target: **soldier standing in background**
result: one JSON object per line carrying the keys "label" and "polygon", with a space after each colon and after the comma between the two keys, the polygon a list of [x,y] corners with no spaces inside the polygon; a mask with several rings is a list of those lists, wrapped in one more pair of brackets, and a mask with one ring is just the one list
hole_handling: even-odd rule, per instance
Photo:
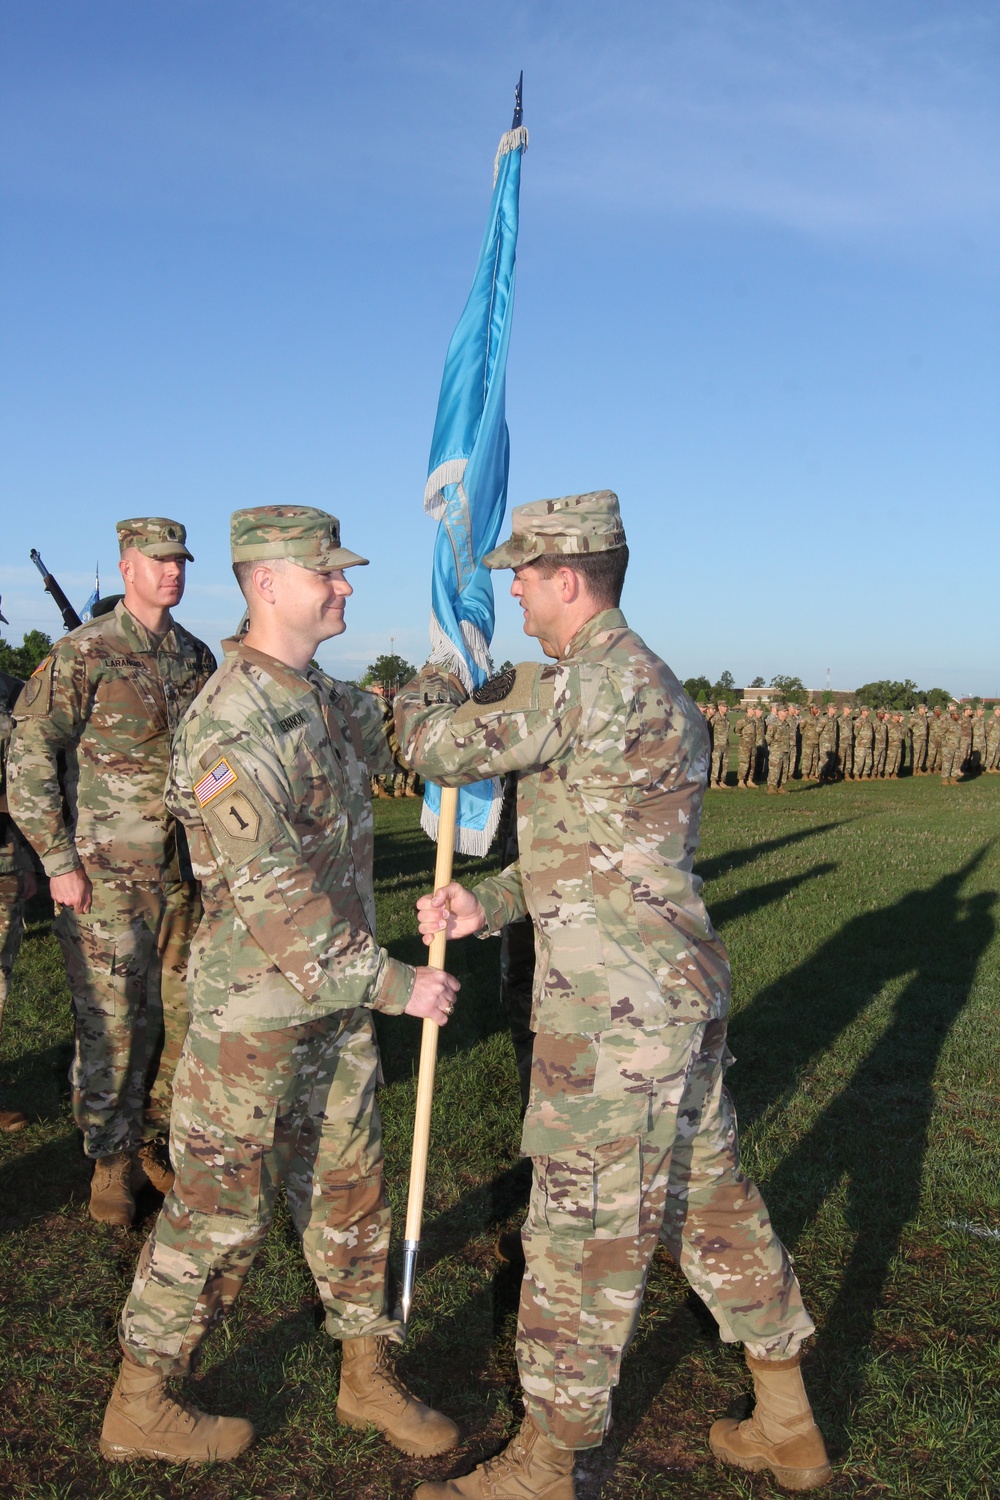
{"label": "soldier standing in background", "polygon": [[995,706],[992,715],[987,719],[986,730],[986,739],[987,753],[986,768],[988,772],[995,773],[1000,770],[1000,706]]}
{"label": "soldier standing in background", "polygon": [[874,737],[873,744],[873,776],[878,779],[884,779],[886,772],[886,765],[888,749],[888,717],[885,710],[877,710],[873,728]]}
{"label": "soldier standing in background", "polygon": [[820,755],[819,778],[820,784],[833,782],[837,779],[839,726],[836,705],[832,702],[827,705],[827,713],[821,717],[819,733],[819,747]]}
{"label": "soldier standing in background", "polygon": [[928,774],[940,773],[943,757],[943,741],[948,720],[943,715],[940,707],[936,707],[928,717],[928,744],[926,768]]}
{"label": "soldier standing in background", "polygon": [[943,727],[941,737],[941,776],[943,785],[956,785],[961,774],[963,747],[962,717],[956,703],[949,704],[947,717],[943,721]]}
{"label": "soldier standing in background", "polygon": [[783,784],[787,778],[790,759],[790,747],[792,732],[788,717],[788,708],[783,704],[778,707],[776,717],[767,725],[768,765],[767,790],[769,794],[785,793],[786,789]]}
{"label": "soldier standing in background", "polygon": [[736,725],[736,732],[739,737],[738,768],[737,786],[741,789],[748,789],[752,786],[757,740],[757,724],[753,708],[747,709]]}
{"label": "soldier standing in background", "polygon": [[755,777],[758,784],[766,782],[768,771],[768,760],[767,725],[762,707],[757,706],[753,711],[756,722]]}
{"label": "soldier standing in background", "polygon": [[852,708],[846,703],[842,706],[839,722],[838,747],[840,775],[842,779],[853,779],[854,765],[854,722]]}
{"label": "soldier standing in background", "polygon": [[868,707],[861,707],[859,719],[854,724],[854,744],[853,771],[854,779],[871,779],[873,763],[874,729]]}
{"label": "soldier standing in background", "polygon": [[793,703],[788,705],[789,755],[787,779],[794,779],[797,773],[800,748],[800,740],[801,722],[799,705]]}
{"label": "soldier standing in background", "polygon": [[926,703],[920,703],[910,715],[908,726],[911,748],[911,767],[913,776],[925,774],[928,749],[928,737],[929,725]]}
{"label": "soldier standing in background", "polygon": [[172,1075],[187,1027],[186,960],[201,908],[185,848],[163,803],[172,732],[216,665],[211,651],[172,619],[171,610],[183,596],[188,551],[184,526],[162,517],[144,517],[117,523],[125,596],[112,613],[82,625],[58,642],[27,683],[20,698],[10,756],[9,804],[20,828],[41,859],[58,912],[54,927],[65,959],[75,1018],[75,1054],[70,1076],[73,1111],[92,1170],[90,1213],[97,1220],[127,1227],[134,1213],[131,1179],[134,1156],[156,1188],[165,1192],[172,1179],[165,1137],[169,1121]]}
{"label": "soldier standing in background", "polygon": [[727,704],[721,701],[716,707],[715,715],[710,727],[712,746],[711,775],[710,785],[718,789],[729,789],[726,778],[728,770],[730,723]]}
{"label": "soldier standing in background", "polygon": [[885,776],[898,780],[903,767],[904,745],[906,734],[905,720],[901,712],[893,712],[887,724],[887,752],[885,766]]}
{"label": "soldier standing in background", "polygon": [[311,507],[267,506],[233,513],[230,529],[234,570],[248,603],[249,628],[242,640],[225,642],[225,660],[177,733],[165,801],[188,833],[207,908],[192,959],[190,1025],[176,1079],[172,1128],[177,1174],[140,1261],[119,1329],[125,1359],[104,1419],[100,1452],[110,1460],[150,1457],[170,1462],[224,1460],[238,1456],[254,1437],[249,1421],[209,1416],[168,1396],[166,1380],[187,1373],[205,1335],[234,1302],[266,1233],[281,1185],[326,1312],[326,1333],[343,1342],[338,1418],[356,1429],[374,1425],[406,1453],[429,1456],[455,1446],[457,1427],[413,1398],[395,1374],[386,1343],[403,1337],[385,1288],[390,1234],[376,1090],[379,1061],[370,1010],[419,1016],[446,1024],[459,983],[438,969],[409,967],[376,943],[370,774],[392,767],[387,711],[372,694],[332,679],[311,663],[319,643],[343,632],[345,602],[352,592],[343,570],[367,561],[341,546],[337,519]]}
{"label": "soldier standing in background", "polygon": [[960,752],[959,769],[961,774],[965,775],[971,773],[974,726],[974,711],[970,706],[960,712]]}
{"label": "soldier standing in background", "polygon": [[[6,774],[8,751],[13,725],[13,711],[23,684],[19,679],[0,670],[0,1033],[13,968],[23,933],[23,907],[35,895],[36,881],[30,854],[7,809]],[[0,1130],[10,1132],[18,1131],[28,1124],[28,1117],[19,1109],[0,1109]],[[0,623],[8,623],[0,611]]]}
{"label": "soldier standing in background", "polygon": [[812,782],[818,781],[820,776],[820,732],[821,728],[819,709],[816,704],[810,704],[807,713],[803,718],[800,731],[801,745],[801,774],[803,779]]}
{"label": "soldier standing in background", "polygon": [[972,725],[972,744],[970,764],[972,772],[976,774],[984,770],[987,762],[986,737],[986,724],[984,707],[980,706],[976,709]]}

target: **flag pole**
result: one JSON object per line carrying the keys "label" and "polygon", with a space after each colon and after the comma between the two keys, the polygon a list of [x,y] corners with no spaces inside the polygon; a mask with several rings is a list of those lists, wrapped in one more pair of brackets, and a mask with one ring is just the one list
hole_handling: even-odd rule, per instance
{"label": "flag pole", "polygon": [[[439,1028],[435,1020],[423,1019],[409,1185],[404,1237],[404,1264],[401,1304],[404,1332],[407,1326],[411,1305],[422,1225]],[[434,883],[435,892],[451,881],[458,796],[457,788],[442,788]],[[444,970],[447,935],[442,931],[435,934],[429,950],[428,967]]]}

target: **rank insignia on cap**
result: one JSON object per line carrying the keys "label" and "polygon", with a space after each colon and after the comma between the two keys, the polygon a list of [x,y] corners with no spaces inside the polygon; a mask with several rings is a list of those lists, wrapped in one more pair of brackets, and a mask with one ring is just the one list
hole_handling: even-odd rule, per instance
{"label": "rank insignia on cap", "polygon": [[237,775],[226,759],[222,757],[211,769],[193,788],[194,794],[202,808],[237,780]]}

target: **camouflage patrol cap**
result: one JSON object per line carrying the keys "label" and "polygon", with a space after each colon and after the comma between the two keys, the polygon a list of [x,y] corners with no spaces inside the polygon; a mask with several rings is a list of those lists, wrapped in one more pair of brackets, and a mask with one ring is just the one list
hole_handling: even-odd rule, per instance
{"label": "camouflage patrol cap", "polygon": [[610,489],[533,502],[517,507],[512,512],[512,537],[484,557],[484,564],[491,569],[515,568],[545,555],[585,555],[624,547],[626,541],[617,497]]}
{"label": "camouflage patrol cap", "polygon": [[137,517],[116,522],[116,526],[121,556],[130,547],[134,547],[146,556],[162,560],[181,556],[190,562],[195,560],[186,547],[186,529],[182,524],[164,517]]}
{"label": "camouflage patrol cap", "polygon": [[369,560],[340,545],[340,524],[337,518],[315,507],[271,505],[234,511],[231,517],[231,549],[233,562],[286,559],[308,569],[339,568],[367,564]]}

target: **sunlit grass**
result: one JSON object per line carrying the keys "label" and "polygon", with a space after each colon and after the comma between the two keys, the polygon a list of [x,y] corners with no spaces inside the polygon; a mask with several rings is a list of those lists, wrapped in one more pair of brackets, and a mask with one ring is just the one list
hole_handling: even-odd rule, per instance
{"label": "sunlit grass", "polygon": [[[735,791],[709,794],[700,862],[710,908],[730,948],[734,975],[731,1084],[743,1122],[744,1155],[790,1248],[818,1326],[807,1374],[835,1464],[834,1494],[931,1499],[993,1495],[1000,1466],[1000,1424],[996,1417],[1000,1240],[971,1231],[1000,1230],[1000,1092],[996,1069],[1000,1008],[1000,949],[995,932],[1000,882],[1000,777],[945,790],[932,779],[793,790],[785,799]],[[156,1204],[132,1233],[94,1225],[86,1214],[87,1178],[68,1115],[69,1007],[57,948],[39,907],[16,969],[0,1060],[2,1100],[31,1114],[31,1129],[0,1139],[0,1494],[33,1497],[333,1497],[356,1500],[408,1496],[421,1475],[451,1472],[448,1463],[417,1463],[335,1422],[339,1347],[317,1334],[313,1286],[282,1207],[234,1315],[209,1339],[195,1390],[206,1408],[251,1416],[260,1441],[235,1465],[187,1473],[151,1463],[108,1468],[97,1455],[96,1436],[118,1360],[115,1323]],[[518,1419],[513,1343],[518,1290],[492,1255],[497,1229],[517,1222],[523,1200],[516,1075],[497,997],[497,943],[466,942],[448,955],[463,984],[462,1005],[442,1038],[422,1260],[404,1368],[416,1389],[462,1422],[468,1457],[498,1448]],[[707,1452],[706,1427],[748,1390],[739,1353],[720,1344],[665,1256],[653,1268],[637,1340],[625,1364],[610,1441],[579,1464],[578,1493],[607,1500],[775,1494],[769,1479],[720,1471]],[[377,803],[380,936],[401,958],[420,959],[411,902],[429,884],[433,850],[417,829],[418,803]],[[419,1027],[405,1019],[378,1019],[387,1083],[381,1095],[390,1197],[402,1233]]]}

